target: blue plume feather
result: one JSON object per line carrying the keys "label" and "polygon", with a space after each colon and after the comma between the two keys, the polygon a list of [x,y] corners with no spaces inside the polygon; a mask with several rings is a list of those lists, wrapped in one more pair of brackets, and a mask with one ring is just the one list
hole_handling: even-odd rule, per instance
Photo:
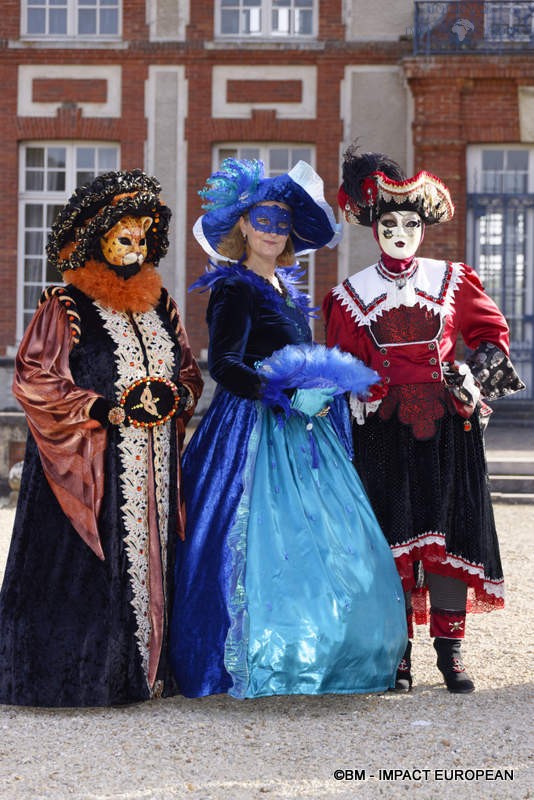
{"label": "blue plume feather", "polygon": [[220,280],[234,276],[236,273],[236,266],[232,265],[225,265],[217,264],[210,260],[209,265],[201,276],[188,287],[188,292],[196,290],[203,292],[212,289],[215,284]]}
{"label": "blue plume feather", "polygon": [[[209,265],[204,273],[188,288],[189,292],[196,290],[202,292],[213,289],[217,282],[224,279],[237,277],[254,285],[259,292],[263,294],[268,302],[277,302],[282,308],[286,302],[278,295],[274,295],[263,279],[239,263],[229,265],[219,264],[209,261]],[[299,290],[298,286],[304,273],[298,266],[277,268],[276,273],[286,288],[293,302],[304,315],[311,317],[317,317],[319,308],[310,306],[310,299],[307,294]]]}
{"label": "blue plume feather", "polygon": [[254,195],[260,182],[264,176],[264,166],[261,160],[239,160],[232,158],[227,158],[222,162],[220,170],[214,172],[206,182],[205,186],[198,193],[203,200],[202,208],[209,211],[236,205],[246,208],[252,204]]}
{"label": "blue plume feather", "polygon": [[364,397],[372,385],[380,381],[380,376],[353,356],[338,349],[316,344],[302,344],[300,345],[287,345],[259,363],[256,368],[264,383],[262,395],[262,401],[266,406],[280,406],[287,414],[290,410],[290,400],[284,390],[295,388],[330,388],[337,394],[352,392]]}

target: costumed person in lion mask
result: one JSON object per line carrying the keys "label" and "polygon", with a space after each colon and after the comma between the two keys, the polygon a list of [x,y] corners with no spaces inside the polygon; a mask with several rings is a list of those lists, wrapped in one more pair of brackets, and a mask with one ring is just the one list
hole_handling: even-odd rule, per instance
{"label": "costumed person in lion mask", "polygon": [[171,212],[160,199],[160,183],[138,170],[107,173],[75,191],[53,224],[47,248],[49,263],[60,270],[65,284],[47,289],[21,343],[17,357],[13,391],[26,413],[29,430],[19,501],[0,600],[0,703],[36,706],[104,706],[134,702],[177,692],[168,661],[168,621],[176,543],[184,525],[180,494],[180,456],[185,430],[203,387],[176,305],[163,286],[156,266],[168,249],[167,233]]}

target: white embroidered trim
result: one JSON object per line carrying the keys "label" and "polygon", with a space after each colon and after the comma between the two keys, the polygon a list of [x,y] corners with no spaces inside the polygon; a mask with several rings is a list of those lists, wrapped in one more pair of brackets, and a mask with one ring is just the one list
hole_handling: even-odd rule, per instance
{"label": "white embroidered trim", "polygon": [[[132,592],[132,605],[137,626],[136,639],[144,673],[148,676],[151,630],[150,613],[148,497],[148,470],[153,468],[156,478],[156,500],[162,559],[162,571],[165,579],[167,558],[166,539],[168,524],[170,433],[170,425],[153,428],[154,465],[148,465],[148,430],[131,426],[120,428],[119,450],[122,469],[120,478],[121,488],[125,501],[121,509],[125,533],[124,542],[129,565],[128,570]],[[117,367],[116,397],[118,401],[124,390],[136,380],[147,375],[141,345],[127,314],[109,310],[95,303],[105,328],[115,344],[115,359]],[[155,310],[142,314],[135,314],[134,318],[148,358],[148,374],[158,377],[172,378],[171,366],[174,362],[172,341]],[[164,585],[164,594],[168,588]]]}
{"label": "white embroidered trim", "polygon": [[476,564],[469,562],[460,556],[456,556],[445,551],[445,535],[438,532],[426,532],[404,543],[391,546],[392,553],[395,559],[411,553],[414,549],[436,544],[445,552],[446,556],[442,562],[456,569],[462,570],[480,579],[485,592],[498,598],[504,598],[504,580],[497,581],[487,578],[484,573],[484,568],[482,564]]}
{"label": "white embroidered trim", "polygon": [[[409,307],[418,305],[439,315],[442,320],[449,314],[454,301],[454,296],[462,280],[463,268],[460,263],[453,263],[431,259],[418,259],[419,267],[402,287],[395,281],[386,280],[379,271],[376,264],[353,275],[348,280],[355,293],[361,298],[364,308],[361,308],[343,283],[333,288],[333,294],[343,307],[347,309],[353,319],[360,325],[368,326],[385,312],[401,305]],[[451,268],[450,282],[441,298],[439,293],[450,264]],[[439,302],[431,298],[439,298]]]}
{"label": "white embroidered trim", "polygon": [[[167,562],[167,550],[166,546],[168,525],[169,491],[169,473],[170,440],[171,426],[163,425],[152,429],[153,436],[154,469],[156,489],[156,497],[162,561],[162,573],[165,579]],[[174,363],[174,343],[163,327],[159,318],[154,310],[145,314],[135,314],[134,318],[143,338],[149,364],[149,375],[171,379],[175,376],[171,367]],[[163,591],[166,598],[168,588],[164,579]]]}

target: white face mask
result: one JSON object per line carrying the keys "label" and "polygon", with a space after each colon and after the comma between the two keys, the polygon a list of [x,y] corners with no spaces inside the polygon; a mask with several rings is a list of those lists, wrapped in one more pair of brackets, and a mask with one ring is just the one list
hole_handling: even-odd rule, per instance
{"label": "white face mask", "polygon": [[422,239],[423,229],[423,223],[421,217],[414,211],[391,211],[383,214],[379,219],[377,229],[378,241],[383,252],[394,259],[408,259],[414,256]]}

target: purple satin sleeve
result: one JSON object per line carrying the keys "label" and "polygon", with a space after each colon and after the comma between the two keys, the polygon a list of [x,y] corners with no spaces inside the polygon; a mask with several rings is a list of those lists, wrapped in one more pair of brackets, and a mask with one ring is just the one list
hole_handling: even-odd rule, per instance
{"label": "purple satin sleeve", "polygon": [[36,442],[46,478],[63,511],[79,535],[100,559],[105,560],[98,531],[98,520],[104,489],[104,456],[107,443],[107,432],[97,421],[88,418],[87,409],[99,395],[74,385],[69,365],[69,355],[72,344],[67,316],[59,301],[53,297],[38,309],[25,333],[16,358],[13,392],[25,412],[29,428]]}

